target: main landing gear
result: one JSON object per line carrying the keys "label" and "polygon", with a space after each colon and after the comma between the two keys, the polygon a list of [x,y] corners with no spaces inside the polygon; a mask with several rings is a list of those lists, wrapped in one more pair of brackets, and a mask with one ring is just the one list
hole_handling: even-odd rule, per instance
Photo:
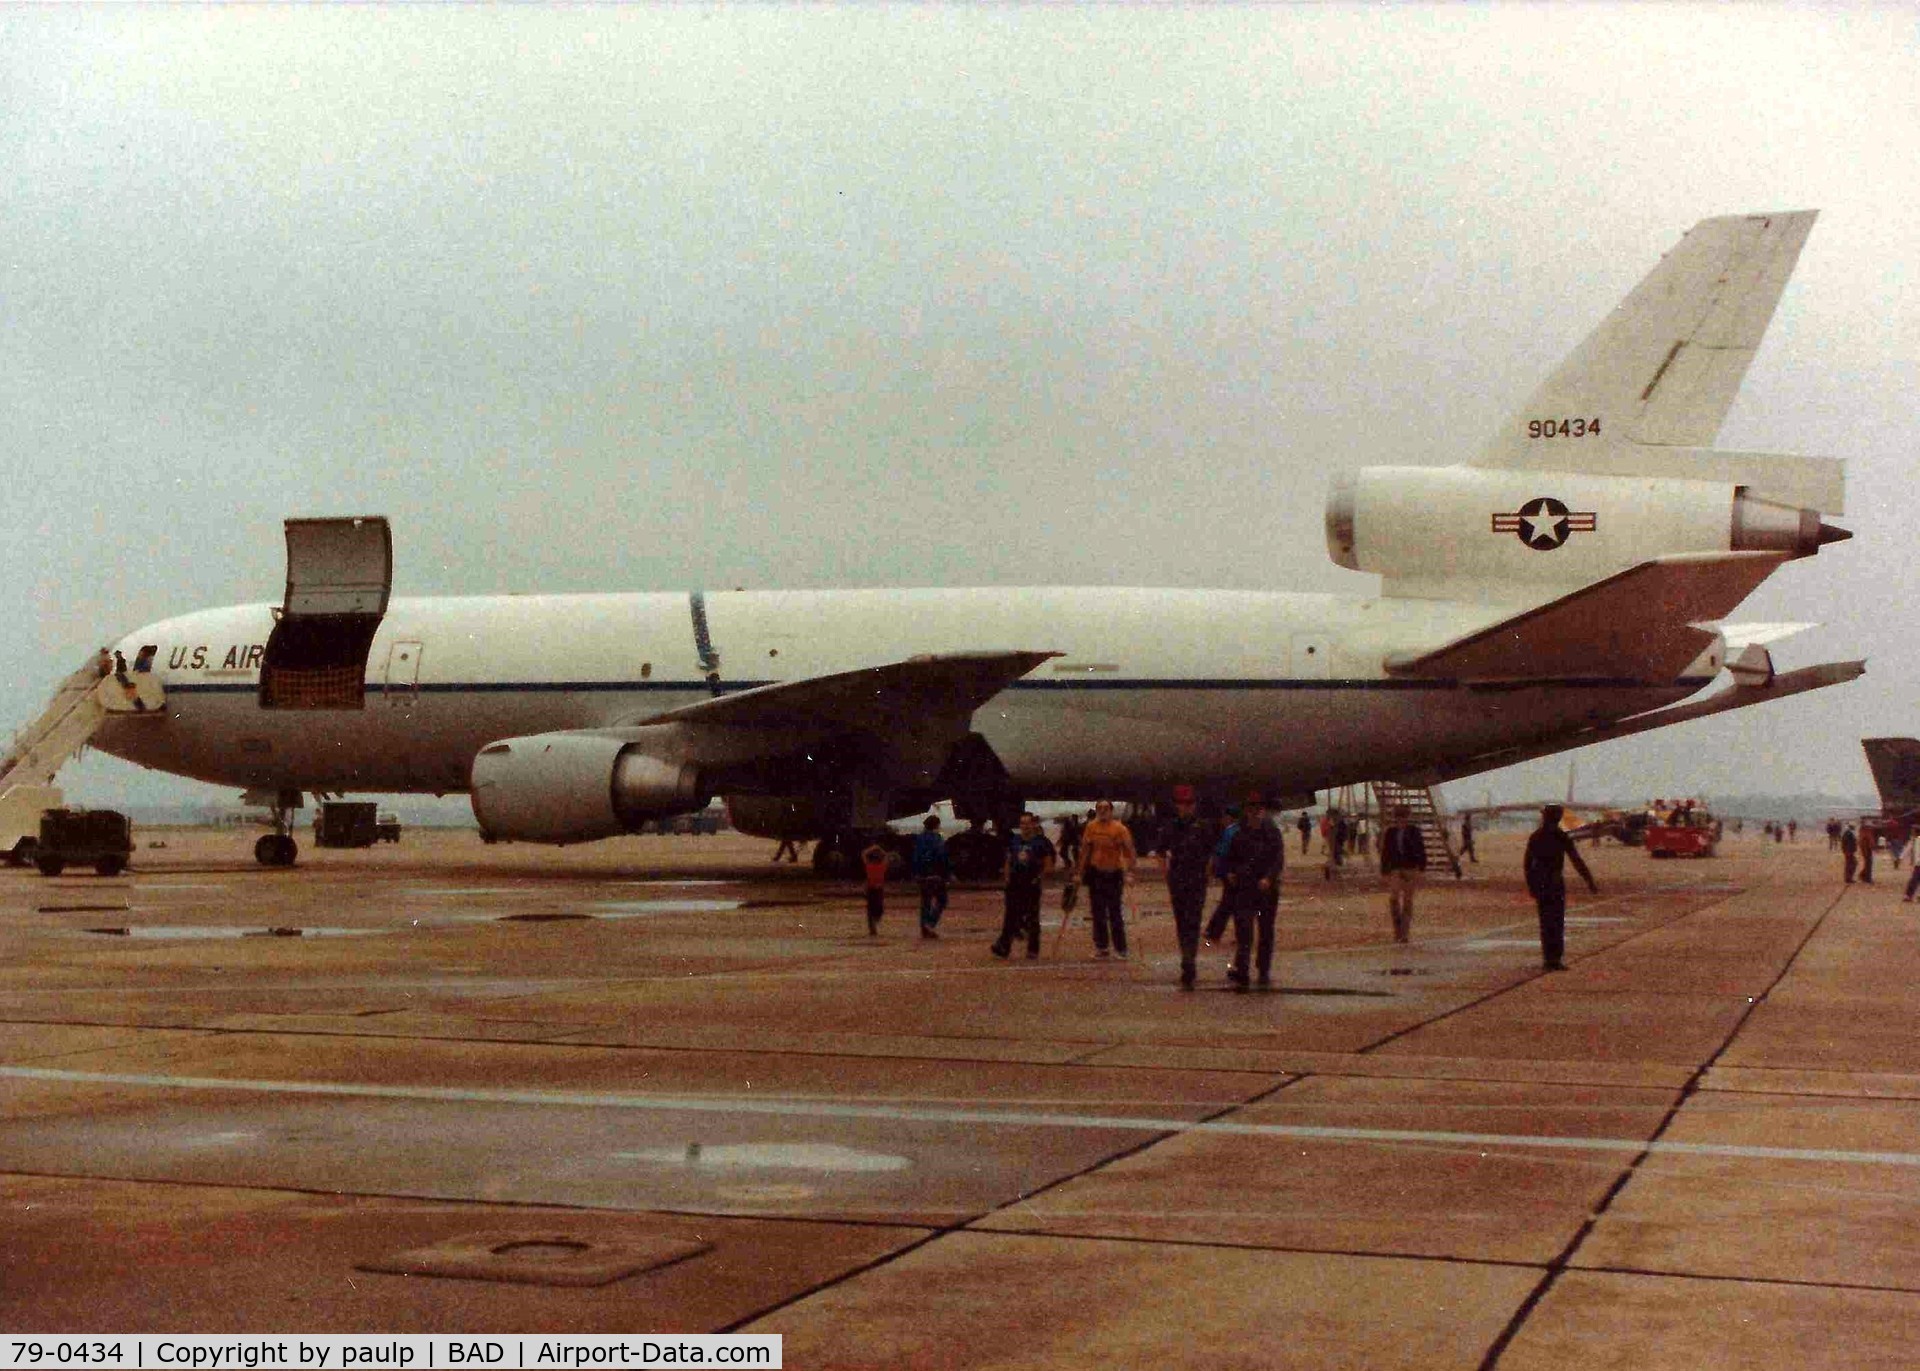
{"label": "main landing gear", "polygon": [[298,855],[298,846],[291,834],[293,812],[302,804],[299,791],[284,790],[277,793],[270,805],[274,832],[260,837],[255,845],[254,854],[260,865],[271,867],[292,867]]}

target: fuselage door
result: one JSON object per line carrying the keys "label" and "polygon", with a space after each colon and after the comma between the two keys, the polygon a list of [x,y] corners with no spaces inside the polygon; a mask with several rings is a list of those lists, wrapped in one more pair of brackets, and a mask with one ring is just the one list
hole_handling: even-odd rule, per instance
{"label": "fuselage door", "polygon": [[399,641],[391,644],[388,651],[385,675],[385,690],[390,703],[409,704],[417,697],[420,663],[423,647],[420,641]]}
{"label": "fuselage door", "polygon": [[391,536],[386,518],[376,516],[359,518],[297,519],[284,521],[288,560],[285,596],[262,658],[259,700],[263,708],[306,709],[363,709],[364,683],[371,643],[388,605],[392,572]]}

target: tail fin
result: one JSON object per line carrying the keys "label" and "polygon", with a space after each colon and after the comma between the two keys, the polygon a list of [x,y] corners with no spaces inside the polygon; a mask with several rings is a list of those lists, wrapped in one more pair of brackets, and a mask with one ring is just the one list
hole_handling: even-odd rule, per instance
{"label": "tail fin", "polygon": [[1818,211],[1715,217],[1698,222],[1622,302],[1563,362],[1495,434],[1472,466],[1733,482],[1778,502],[1841,513],[1840,464],[1826,459],[1709,452],[1773,314]]}
{"label": "tail fin", "polygon": [[1871,738],[1861,740],[1885,812],[1920,810],[1920,741],[1913,738]]}

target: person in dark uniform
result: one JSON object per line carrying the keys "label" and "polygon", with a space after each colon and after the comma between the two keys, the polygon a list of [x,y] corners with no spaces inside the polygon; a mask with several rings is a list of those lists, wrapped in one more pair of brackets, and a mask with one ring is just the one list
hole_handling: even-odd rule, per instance
{"label": "person in dark uniform", "polygon": [[1001,933],[990,949],[995,957],[1008,958],[1015,940],[1025,936],[1028,959],[1038,958],[1041,944],[1039,911],[1044,877],[1053,867],[1056,857],[1055,847],[1043,834],[1037,816],[1027,811],[1020,816],[1018,830],[1009,840],[1006,859],[1005,911]]}
{"label": "person in dark uniform", "polygon": [[1566,893],[1564,865],[1569,858],[1591,892],[1597,894],[1597,888],[1591,873],[1561,826],[1565,808],[1550,804],[1542,809],[1540,826],[1530,835],[1522,862],[1527,886],[1537,905],[1543,964],[1545,971],[1566,970],[1563,960]]}
{"label": "person in dark uniform", "polygon": [[1853,826],[1848,824],[1842,831],[1838,840],[1839,847],[1843,857],[1844,882],[1848,884],[1854,883],[1857,865],[1858,841]]}
{"label": "person in dark uniform", "polygon": [[[1230,892],[1223,886],[1214,910],[1207,920],[1203,934],[1204,946],[1211,947],[1219,942],[1232,918],[1232,900]],[[1228,849],[1238,832],[1242,817],[1238,807],[1229,807],[1223,827],[1217,839],[1212,856],[1211,871],[1215,876],[1224,878],[1224,860]]]}
{"label": "person in dark uniform", "polygon": [[1280,832],[1266,816],[1265,797],[1253,795],[1244,804],[1241,819],[1219,863],[1235,930],[1236,944],[1228,979],[1237,992],[1249,989],[1249,954],[1260,988],[1268,990],[1274,946],[1275,924],[1284,859],[1284,843]]}
{"label": "person in dark uniform", "polygon": [[947,906],[949,884],[952,874],[952,865],[946,844],[940,833],[940,819],[930,813],[923,822],[923,832],[916,837],[910,853],[910,870],[920,886],[920,926],[922,939],[938,940],[937,926]]}
{"label": "person in dark uniform", "polygon": [[1296,822],[1296,827],[1300,835],[1302,856],[1306,854],[1309,850],[1313,825],[1309,813],[1303,809]]}
{"label": "person in dark uniform", "polygon": [[1182,784],[1173,788],[1174,815],[1161,824],[1155,846],[1162,856],[1181,960],[1180,987],[1188,991],[1195,989],[1197,956],[1209,869],[1218,836],[1216,826],[1197,812],[1194,787]]}
{"label": "person in dark uniform", "polygon": [[1477,865],[1477,855],[1474,844],[1474,831],[1472,813],[1463,816],[1460,833],[1462,855]]}
{"label": "person in dark uniform", "polygon": [[1069,814],[1061,817],[1058,822],[1058,842],[1056,851],[1059,862],[1066,864],[1077,864],[1081,845],[1082,825],[1080,820],[1073,815]]}
{"label": "person in dark uniform", "polygon": [[1408,806],[1396,806],[1392,813],[1393,824],[1382,834],[1379,853],[1380,869],[1388,886],[1390,919],[1395,943],[1406,944],[1410,939],[1415,892],[1428,864],[1424,835],[1411,821]]}

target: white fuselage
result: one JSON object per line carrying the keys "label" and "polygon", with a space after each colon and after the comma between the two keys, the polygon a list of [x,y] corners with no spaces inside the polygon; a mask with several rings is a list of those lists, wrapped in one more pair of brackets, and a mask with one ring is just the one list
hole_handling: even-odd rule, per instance
{"label": "white fuselage", "polygon": [[[721,690],[729,691],[959,650],[1043,650],[1061,653],[978,710],[973,721],[1026,799],[1145,792],[1182,779],[1292,793],[1396,775],[1669,703],[1707,683],[1692,676],[1661,686],[1619,680],[1494,687],[1390,679],[1380,665],[1389,654],[1426,648],[1499,619],[1503,607],[1465,602],[1256,592],[1063,587],[711,593],[703,602]],[[148,644],[166,694],[165,717],[110,719],[94,742],[103,750],[147,766],[225,785],[334,792],[465,791],[474,754],[491,741],[520,735],[631,724],[714,693],[697,651],[689,594],[644,593],[393,599],[369,654],[361,710],[262,709],[258,663],[274,619],[265,603],[191,613],[142,628],[117,645],[130,662]]]}

